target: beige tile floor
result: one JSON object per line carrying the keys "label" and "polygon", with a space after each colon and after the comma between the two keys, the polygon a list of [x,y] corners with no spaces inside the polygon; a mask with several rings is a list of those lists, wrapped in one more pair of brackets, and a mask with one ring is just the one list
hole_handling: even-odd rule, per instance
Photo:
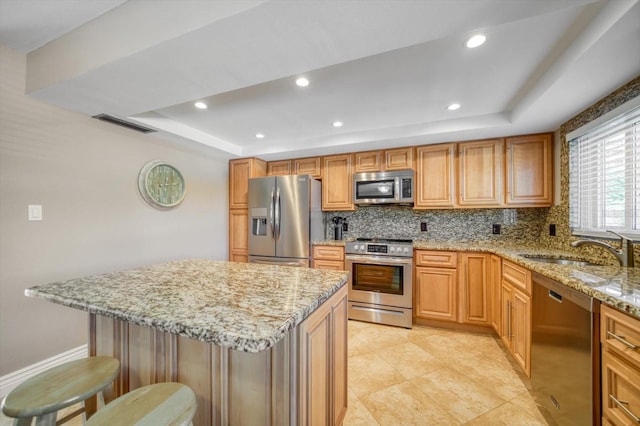
{"label": "beige tile floor", "polygon": [[[409,425],[547,425],[524,384],[495,338],[491,336],[417,326],[410,330],[349,320],[349,407],[344,426]],[[0,426],[9,426],[12,420],[0,415]],[[80,415],[65,425],[78,426],[82,424]]]}
{"label": "beige tile floor", "polygon": [[353,321],[349,321],[349,406],[344,426],[412,425],[547,425],[526,387],[495,338],[490,335],[477,334],[418,326],[410,330]]}

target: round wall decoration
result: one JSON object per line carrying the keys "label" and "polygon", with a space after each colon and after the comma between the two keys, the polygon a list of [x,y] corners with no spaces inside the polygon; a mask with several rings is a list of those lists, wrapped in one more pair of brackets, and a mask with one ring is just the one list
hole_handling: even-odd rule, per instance
{"label": "round wall decoration", "polygon": [[154,160],[146,164],[140,171],[138,181],[138,186],[140,193],[144,200],[152,206],[161,209],[166,209],[174,207],[180,203],[184,198],[186,190],[184,178],[178,169],[164,161]]}

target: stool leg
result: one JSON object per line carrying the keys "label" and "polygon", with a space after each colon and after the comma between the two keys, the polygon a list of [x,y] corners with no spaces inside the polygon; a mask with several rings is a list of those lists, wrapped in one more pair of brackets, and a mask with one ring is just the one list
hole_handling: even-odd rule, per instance
{"label": "stool leg", "polygon": [[13,426],[30,426],[32,422],[33,417],[27,417],[25,418],[18,418],[14,419]]}
{"label": "stool leg", "polygon": [[35,425],[38,426],[55,426],[56,424],[57,412],[53,412],[49,413],[36,417],[36,421]]}

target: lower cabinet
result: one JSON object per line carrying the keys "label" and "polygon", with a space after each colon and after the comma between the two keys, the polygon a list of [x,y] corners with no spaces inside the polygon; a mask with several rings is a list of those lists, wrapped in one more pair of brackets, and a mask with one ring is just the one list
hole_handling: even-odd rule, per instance
{"label": "lower cabinet", "polygon": [[347,385],[347,290],[345,286],[325,303],[302,323],[299,328],[300,350],[299,411],[298,424],[311,425],[341,425],[346,415],[348,394]]}
{"label": "lower cabinet", "polygon": [[338,246],[334,246],[314,245],[312,254],[313,264],[313,268],[317,269],[340,270],[340,271],[345,270],[344,253],[344,247]]}
{"label": "lower cabinet", "polygon": [[482,253],[462,253],[460,256],[460,274],[459,278],[461,291],[460,322],[470,324],[486,326],[490,324],[489,303],[489,289],[490,255]]}
{"label": "lower cabinet", "polygon": [[502,268],[502,258],[496,255],[491,255],[490,258],[489,283],[488,281],[490,306],[489,308],[490,322],[492,327],[499,336],[501,332],[501,312],[502,314],[500,299]]}
{"label": "lower cabinet", "polygon": [[507,261],[503,261],[503,270],[501,293],[502,309],[500,337],[510,352],[527,376],[530,376],[531,334],[531,272],[526,269]]}
{"label": "lower cabinet", "polygon": [[229,212],[229,260],[236,262],[248,262],[248,209],[231,209]]}
{"label": "lower cabinet", "polygon": [[436,320],[456,322],[458,318],[458,290],[457,267],[457,252],[425,251],[416,251],[415,286],[414,316],[419,319]]}
{"label": "lower cabinet", "polygon": [[603,304],[601,308],[601,335],[602,357],[601,371],[602,393],[602,423],[614,425],[628,425],[640,423],[640,320],[636,319]]}

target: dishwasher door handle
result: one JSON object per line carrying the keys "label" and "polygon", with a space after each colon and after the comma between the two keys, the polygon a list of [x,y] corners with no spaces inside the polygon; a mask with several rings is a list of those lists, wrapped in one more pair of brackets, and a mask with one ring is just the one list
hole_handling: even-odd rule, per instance
{"label": "dishwasher door handle", "polygon": [[550,290],[549,289],[548,294],[549,297],[557,302],[562,303],[562,299],[563,299],[562,295],[559,294],[552,290]]}

